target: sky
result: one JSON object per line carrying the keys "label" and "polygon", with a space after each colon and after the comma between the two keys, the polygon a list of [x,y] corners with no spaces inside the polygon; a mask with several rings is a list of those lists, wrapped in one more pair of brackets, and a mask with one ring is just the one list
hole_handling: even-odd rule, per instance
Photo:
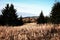
{"label": "sky", "polygon": [[1,10],[7,5],[5,4],[10,4],[8,5],[13,4],[14,6],[14,8],[18,11],[16,12],[18,16],[22,16],[21,15],[24,17],[31,16],[39,16],[41,11],[43,11],[44,16],[49,16],[53,5],[55,1],[56,0],[0,0],[0,13],[1,15]]}

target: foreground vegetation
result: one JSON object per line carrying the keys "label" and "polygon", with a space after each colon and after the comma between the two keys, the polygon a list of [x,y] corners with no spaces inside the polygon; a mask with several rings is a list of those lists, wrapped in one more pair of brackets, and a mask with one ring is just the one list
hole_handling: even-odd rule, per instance
{"label": "foreground vegetation", "polygon": [[26,24],[22,26],[16,26],[18,27],[13,26],[15,27],[9,26],[11,27],[5,26],[0,26],[0,40],[60,40],[60,25],[56,25],[48,24],[41,24],[39,25],[35,23],[28,23],[30,24]]}

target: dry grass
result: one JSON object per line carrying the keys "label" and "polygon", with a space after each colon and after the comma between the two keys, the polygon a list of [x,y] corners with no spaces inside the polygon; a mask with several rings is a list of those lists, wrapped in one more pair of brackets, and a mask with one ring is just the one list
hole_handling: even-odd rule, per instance
{"label": "dry grass", "polygon": [[15,27],[9,26],[11,27],[5,26],[0,26],[0,40],[60,40],[60,26],[49,24],[44,24],[38,25],[35,23],[29,23],[31,24],[26,24],[22,26],[16,26],[18,27],[13,26]]}

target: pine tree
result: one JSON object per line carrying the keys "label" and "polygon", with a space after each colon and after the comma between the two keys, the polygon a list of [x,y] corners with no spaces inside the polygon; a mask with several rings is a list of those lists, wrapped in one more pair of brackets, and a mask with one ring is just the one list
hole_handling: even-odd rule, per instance
{"label": "pine tree", "polygon": [[54,24],[60,24],[60,2],[57,2],[57,4],[56,2],[52,8],[51,15],[50,14],[51,22]]}
{"label": "pine tree", "polygon": [[12,20],[16,20],[17,18],[16,9],[14,9],[14,5],[12,3],[9,9],[9,13],[10,17]]}
{"label": "pine tree", "polygon": [[9,4],[7,4],[7,5],[2,11],[2,17],[3,25],[4,25],[8,24],[8,20],[9,8]]}
{"label": "pine tree", "polygon": [[42,10],[40,14],[40,15],[37,20],[37,24],[44,24],[45,22],[44,16]]}
{"label": "pine tree", "polygon": [[16,25],[16,21],[19,20],[17,18],[16,9],[14,9],[14,5],[12,3],[11,6],[9,8],[9,15],[8,13],[9,17],[9,24],[12,25]]}
{"label": "pine tree", "polygon": [[17,18],[16,9],[14,9],[14,5],[12,3],[10,7],[9,8],[9,4],[7,4],[7,5],[2,11],[3,19],[4,25],[15,25],[16,23]]}
{"label": "pine tree", "polygon": [[12,4],[11,3],[10,7],[8,3],[7,5],[2,11],[2,21],[3,25],[14,25],[12,26],[22,25],[23,23],[22,18],[21,16],[20,20],[18,20],[16,12],[16,9],[14,9],[14,5]]}

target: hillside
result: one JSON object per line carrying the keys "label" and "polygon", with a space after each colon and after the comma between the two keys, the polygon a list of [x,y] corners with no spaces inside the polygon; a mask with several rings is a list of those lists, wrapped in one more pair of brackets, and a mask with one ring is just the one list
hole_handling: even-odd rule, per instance
{"label": "hillside", "polygon": [[[33,16],[31,17],[23,17],[23,22],[25,23],[29,23],[29,21],[32,23],[36,22],[36,21],[38,17],[39,16]],[[20,18],[19,19],[20,21]]]}

